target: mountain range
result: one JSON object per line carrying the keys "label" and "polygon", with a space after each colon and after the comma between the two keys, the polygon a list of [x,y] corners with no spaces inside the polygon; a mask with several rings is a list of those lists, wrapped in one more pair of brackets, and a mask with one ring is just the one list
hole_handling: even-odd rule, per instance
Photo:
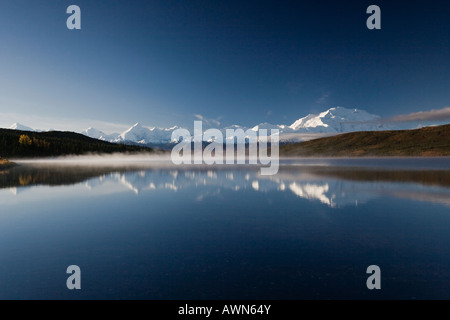
{"label": "mountain range", "polygon": [[[408,122],[393,122],[383,121],[380,116],[371,114],[363,110],[355,109],[349,109],[341,107],[334,107],[318,114],[310,114],[295,121],[290,125],[276,125],[269,123],[261,123],[249,129],[256,131],[263,129],[267,129],[269,134],[271,129],[278,129],[280,132],[280,141],[285,142],[297,142],[309,140],[320,137],[334,135],[343,133],[363,131],[376,131],[395,130],[414,129],[429,126],[447,124],[440,122],[430,123]],[[122,133],[116,133],[108,134],[96,128],[89,128],[80,133],[86,136],[104,141],[118,143],[129,143],[145,145],[169,144],[177,141],[172,141],[172,132],[180,127],[167,128],[147,127],[139,123],[137,123]],[[237,125],[220,128],[225,138],[227,129],[239,129],[248,130],[249,128]],[[12,129],[26,131],[35,131],[32,129],[17,123],[9,128]]]}

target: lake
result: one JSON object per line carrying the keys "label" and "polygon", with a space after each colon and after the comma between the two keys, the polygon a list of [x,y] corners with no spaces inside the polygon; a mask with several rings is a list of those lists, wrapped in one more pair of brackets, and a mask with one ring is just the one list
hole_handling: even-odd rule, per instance
{"label": "lake", "polygon": [[[170,300],[249,299],[253,300],[334,299],[450,299],[450,158],[430,159],[309,159],[283,160],[278,175],[261,176],[258,168],[249,166],[181,167],[166,165],[79,165],[75,162],[61,165],[56,162],[29,162],[0,173],[0,299],[135,299]],[[66,268],[75,264],[81,268],[81,290],[68,290]],[[366,269],[372,265],[380,266],[381,273],[381,290],[368,290]]]}

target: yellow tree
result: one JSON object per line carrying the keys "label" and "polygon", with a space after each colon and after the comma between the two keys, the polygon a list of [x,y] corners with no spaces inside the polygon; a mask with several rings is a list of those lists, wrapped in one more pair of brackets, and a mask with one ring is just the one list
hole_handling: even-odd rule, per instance
{"label": "yellow tree", "polygon": [[25,146],[31,146],[32,142],[32,140],[29,136],[25,135],[21,135],[19,139],[19,144]]}

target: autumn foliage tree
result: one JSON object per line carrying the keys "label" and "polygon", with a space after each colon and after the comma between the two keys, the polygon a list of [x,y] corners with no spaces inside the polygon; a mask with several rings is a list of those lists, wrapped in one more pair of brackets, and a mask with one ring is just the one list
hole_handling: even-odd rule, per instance
{"label": "autumn foliage tree", "polygon": [[19,144],[22,146],[31,146],[33,141],[32,140],[28,135],[21,135],[19,138]]}

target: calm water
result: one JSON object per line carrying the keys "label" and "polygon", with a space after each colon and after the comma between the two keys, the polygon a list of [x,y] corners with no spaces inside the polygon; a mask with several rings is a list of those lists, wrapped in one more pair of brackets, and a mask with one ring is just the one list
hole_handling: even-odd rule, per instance
{"label": "calm water", "polygon": [[[382,160],[286,161],[276,176],[262,177],[257,168],[241,167],[205,168],[116,168],[32,165],[22,166],[0,173],[0,299],[314,299],[450,299],[450,159],[388,159]],[[69,291],[66,287],[68,265],[79,265],[82,272],[82,291]],[[378,265],[381,269],[381,290],[369,291],[366,286],[368,265]]]}

